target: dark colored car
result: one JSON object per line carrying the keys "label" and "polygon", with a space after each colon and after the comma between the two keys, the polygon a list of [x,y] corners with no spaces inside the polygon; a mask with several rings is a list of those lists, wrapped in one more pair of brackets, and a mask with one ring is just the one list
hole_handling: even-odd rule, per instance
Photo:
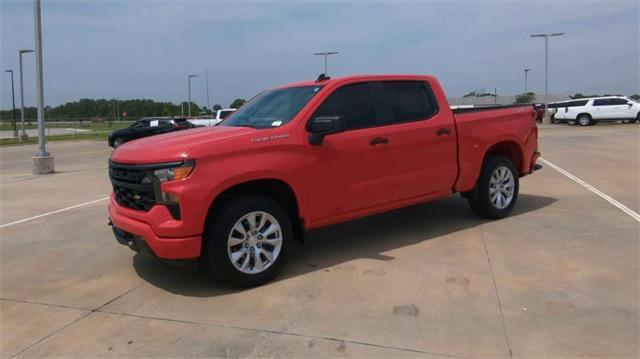
{"label": "dark colored car", "polygon": [[127,128],[117,130],[111,133],[108,138],[108,142],[109,146],[116,148],[126,142],[141,138],[175,131],[197,127],[185,118],[157,117],[150,117],[140,119]]}

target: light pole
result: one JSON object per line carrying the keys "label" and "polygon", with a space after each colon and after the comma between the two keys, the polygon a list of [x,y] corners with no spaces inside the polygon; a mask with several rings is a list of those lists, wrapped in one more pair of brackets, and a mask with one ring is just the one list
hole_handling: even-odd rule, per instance
{"label": "light pole", "polygon": [[549,37],[553,37],[560,36],[564,35],[564,33],[542,33],[540,34],[533,34],[529,36],[532,37],[543,37],[545,40],[545,101],[547,101],[548,93],[548,41]]}
{"label": "light pole", "polygon": [[524,69],[524,94],[527,94],[527,75],[530,70],[531,69]]}
{"label": "light pole", "polygon": [[191,78],[196,77],[199,75],[191,74],[187,76],[188,80],[188,115],[190,118],[191,114]]}
{"label": "light pole", "polygon": [[210,103],[209,84],[208,75],[208,70],[205,66],[205,71],[206,89],[207,103],[207,107],[210,111],[211,110]]}
{"label": "light pole", "polygon": [[318,52],[313,54],[313,55],[320,56],[324,56],[324,75],[327,76],[328,76],[327,63],[327,57],[331,55],[339,54],[339,52],[333,51],[325,52],[327,51],[323,52]]}
{"label": "light pole", "polygon": [[23,72],[23,68],[22,55],[25,53],[30,53],[35,52],[32,50],[21,49],[19,52],[19,63],[20,91],[21,113],[21,128],[20,141],[23,141],[28,138],[25,129],[25,118],[24,95]]}
{"label": "light pole", "polygon": [[16,118],[15,98],[14,89],[14,83],[13,70],[5,70],[5,72],[7,72],[11,74],[11,78],[12,96],[12,104],[13,108],[12,123],[13,134],[14,138],[17,137]]}
{"label": "light pole", "polygon": [[32,170],[34,174],[48,174],[54,172],[54,158],[46,150],[45,128],[44,119],[45,119],[44,106],[43,76],[42,45],[41,16],[41,11],[40,0],[34,0],[34,16],[35,38],[36,71],[37,85],[37,102],[38,124],[38,129],[39,137],[38,141],[39,147],[33,158]]}

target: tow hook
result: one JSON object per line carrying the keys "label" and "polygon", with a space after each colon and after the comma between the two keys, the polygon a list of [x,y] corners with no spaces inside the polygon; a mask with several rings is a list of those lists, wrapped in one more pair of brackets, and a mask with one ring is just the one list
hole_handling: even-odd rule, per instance
{"label": "tow hook", "polygon": [[533,171],[537,171],[541,169],[542,169],[543,166],[539,164],[535,164],[533,167]]}

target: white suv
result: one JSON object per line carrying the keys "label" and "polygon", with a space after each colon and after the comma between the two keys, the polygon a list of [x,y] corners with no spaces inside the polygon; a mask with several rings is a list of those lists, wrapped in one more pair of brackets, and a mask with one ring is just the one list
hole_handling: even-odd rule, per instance
{"label": "white suv", "polygon": [[625,123],[633,123],[640,120],[640,103],[627,97],[615,96],[610,96],[569,101],[559,104],[553,117],[556,122],[560,122],[564,121],[570,124],[579,124],[582,126],[592,125],[598,122],[613,121],[621,121]]}

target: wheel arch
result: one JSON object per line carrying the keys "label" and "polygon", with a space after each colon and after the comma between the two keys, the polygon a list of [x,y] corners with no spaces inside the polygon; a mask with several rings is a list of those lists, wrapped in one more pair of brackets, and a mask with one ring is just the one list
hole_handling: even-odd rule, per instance
{"label": "wheel arch", "polygon": [[524,152],[521,145],[514,141],[507,140],[496,143],[488,148],[484,155],[482,165],[483,169],[487,160],[490,155],[500,155],[510,160],[518,170],[521,175],[526,172],[525,166]]}
{"label": "wheel arch", "polygon": [[205,223],[205,232],[207,225],[212,222],[209,219],[213,218],[218,210],[223,207],[226,202],[232,200],[234,196],[241,194],[260,194],[271,198],[275,200],[290,214],[296,239],[303,241],[304,225],[304,220],[301,216],[301,205],[298,197],[292,186],[284,180],[275,178],[262,178],[242,182],[234,184],[225,189],[214,198],[209,207]]}

